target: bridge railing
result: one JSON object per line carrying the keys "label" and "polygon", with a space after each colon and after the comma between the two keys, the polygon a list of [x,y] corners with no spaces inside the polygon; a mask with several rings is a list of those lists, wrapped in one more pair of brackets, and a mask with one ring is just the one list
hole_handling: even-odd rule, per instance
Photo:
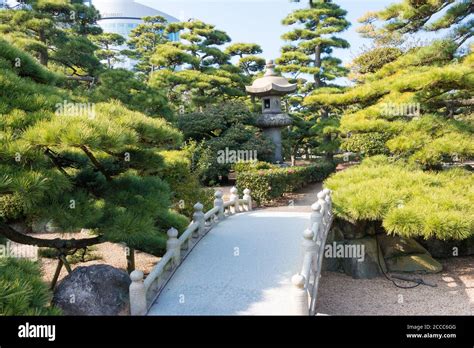
{"label": "bridge railing", "polygon": [[169,229],[167,233],[168,237],[166,245],[166,252],[145,279],[143,271],[135,270],[130,274],[131,284],[129,288],[130,304],[130,315],[145,315],[160,293],[166,283],[180,264],[185,256],[202,237],[219,222],[225,219],[225,217],[245,211],[251,211],[253,207],[250,189],[245,189],[243,198],[239,198],[237,189],[234,186],[231,190],[230,200],[226,202],[222,199],[223,195],[222,191],[215,191],[214,207],[204,214],[203,209],[203,205],[197,202],[194,206],[193,220],[189,225],[187,229],[178,237],[178,231],[174,228]]}
{"label": "bridge railing", "polygon": [[302,243],[303,255],[303,264],[300,272],[292,277],[292,282],[294,287],[295,315],[316,315],[316,304],[318,292],[319,282],[321,275],[321,268],[324,255],[325,244],[333,219],[331,194],[330,190],[326,189],[317,194],[318,200],[311,206],[312,212],[310,220],[310,227],[303,232],[303,239]]}

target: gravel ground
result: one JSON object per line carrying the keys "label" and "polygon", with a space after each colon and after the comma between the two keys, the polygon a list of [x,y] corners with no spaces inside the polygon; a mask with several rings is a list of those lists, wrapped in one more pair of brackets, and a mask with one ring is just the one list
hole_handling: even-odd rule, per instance
{"label": "gravel ground", "polygon": [[[474,256],[441,260],[444,269],[440,274],[418,275],[412,277],[422,278],[426,283],[437,284],[437,288],[421,285],[413,289],[399,289],[384,277],[369,280],[363,279],[353,279],[345,274],[323,271],[319,289],[317,311],[324,314],[333,315],[474,315]],[[397,284],[406,286],[414,284],[397,280]]]}

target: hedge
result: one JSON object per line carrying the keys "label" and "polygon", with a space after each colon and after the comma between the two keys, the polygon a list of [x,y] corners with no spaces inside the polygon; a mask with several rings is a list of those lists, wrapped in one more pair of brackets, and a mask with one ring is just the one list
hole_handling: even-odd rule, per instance
{"label": "hedge", "polygon": [[324,161],[319,163],[308,166],[282,168],[260,169],[253,169],[237,171],[237,188],[241,191],[248,187],[252,192],[252,198],[259,204],[264,204],[269,203],[273,200],[280,197],[285,193],[294,191],[310,183],[322,181],[335,171],[335,164],[328,161]]}

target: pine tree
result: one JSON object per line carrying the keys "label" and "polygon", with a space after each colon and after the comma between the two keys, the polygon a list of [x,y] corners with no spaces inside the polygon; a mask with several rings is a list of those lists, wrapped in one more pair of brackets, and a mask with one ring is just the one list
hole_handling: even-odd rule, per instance
{"label": "pine tree", "polygon": [[78,77],[96,74],[100,68],[100,62],[93,54],[97,47],[86,36],[99,34],[101,30],[96,24],[96,20],[99,16],[96,10],[85,5],[79,0],[26,0],[23,2],[26,7],[16,10],[4,10],[0,12],[0,32],[3,38],[32,54],[39,59],[40,63],[53,69]]}
{"label": "pine tree", "polygon": [[184,107],[192,111],[196,106],[201,107],[209,103],[237,97],[245,96],[245,84],[248,80],[240,68],[230,63],[230,55],[224,51],[223,45],[231,41],[230,37],[224,32],[211,25],[198,20],[191,20],[186,22],[168,24],[167,33],[180,33],[180,42],[168,42],[157,46],[151,60],[159,69],[152,76],[151,83],[155,88],[167,90],[169,99],[180,108]]}
{"label": "pine tree", "polygon": [[164,91],[152,88],[132,71],[121,69],[112,69],[103,71],[99,76],[99,81],[85,96],[96,102],[106,102],[112,100],[118,100],[130,109],[140,112],[152,117],[164,117],[168,120],[173,120],[174,115],[169,105]]}
{"label": "pine tree", "polygon": [[225,53],[232,57],[239,57],[238,66],[248,75],[254,74],[263,71],[265,64],[265,59],[257,56],[263,52],[261,47],[257,44],[247,43],[235,43],[230,45],[225,49]]}
{"label": "pine tree", "polygon": [[290,14],[283,20],[283,24],[291,26],[298,24],[302,26],[296,28],[282,36],[284,40],[291,43],[283,47],[281,57],[276,61],[280,66],[281,71],[291,73],[295,78],[303,74],[313,75],[314,82],[313,88],[321,87],[338,77],[345,75],[346,70],[340,66],[341,61],[331,55],[334,48],[349,48],[349,43],[345,40],[330,35],[339,33],[347,29],[350,24],[345,18],[347,12],[331,1],[322,0],[320,1],[313,1],[310,8],[296,10]]}
{"label": "pine tree", "polygon": [[[424,31],[435,32],[445,29],[449,29],[449,33],[446,38],[455,42],[460,46],[473,35],[474,21],[473,15],[474,11],[474,3],[470,0],[439,0],[431,1],[423,0],[419,1],[409,0],[405,0],[391,5],[381,11],[368,13],[360,20],[364,25],[358,30],[362,35],[366,37],[375,39],[378,43],[397,42],[403,40],[403,36],[407,34],[414,34],[422,30]],[[380,22],[384,23],[381,27],[376,25]]]}
{"label": "pine tree", "polygon": [[299,25],[281,37],[290,44],[283,47],[281,56],[276,61],[281,71],[290,74],[298,84],[298,91],[287,100],[293,112],[294,125],[287,133],[291,155],[295,156],[300,147],[310,147],[330,158],[338,146],[338,142],[334,139],[334,130],[337,126],[337,113],[326,108],[322,110],[312,109],[303,104],[303,99],[317,88],[330,87],[331,81],[346,74],[348,70],[341,66],[341,61],[332,55],[333,48],[348,48],[350,43],[334,35],[347,29],[350,24],[345,18],[347,12],[331,1],[310,1],[309,8],[296,10],[287,16],[283,21],[284,25],[292,26]]}
{"label": "pine tree", "polygon": [[[158,175],[165,165],[161,151],[178,148],[182,141],[182,134],[160,117],[151,118],[139,112],[128,110],[120,101],[93,103],[83,97],[57,86],[64,78],[40,65],[29,55],[0,39],[0,111],[2,115],[0,122],[0,234],[15,242],[55,248],[63,255],[69,251],[107,240],[124,243],[131,247],[158,254],[164,250],[166,239],[164,231],[172,225],[182,230],[187,224],[187,219],[169,210],[171,195],[169,185]],[[19,233],[10,227],[10,222],[25,221],[50,221],[62,231],[76,231],[81,228],[90,229],[97,237],[78,240],[46,240]],[[15,65],[19,57],[22,65]]]}
{"label": "pine tree", "polygon": [[[466,39],[452,40],[453,35],[472,20],[462,11],[456,19],[449,17],[453,10],[464,4],[453,5],[444,15],[433,22],[426,22],[436,11],[431,7],[426,8],[424,4],[410,5],[412,15],[418,14],[419,21],[416,25],[403,22],[397,17],[408,11],[406,1],[380,12],[390,19],[388,23],[382,26],[382,31],[408,34],[427,28],[446,28],[439,25],[441,18],[451,18],[448,22],[453,24],[449,29],[448,39],[435,41],[428,45],[412,48],[405,52],[396,49],[392,58],[387,59],[387,54],[380,61],[373,52],[361,56],[355,61],[364,61],[371,68],[360,71],[359,85],[342,93],[320,93],[307,98],[306,102],[316,107],[321,104],[346,108],[347,112],[341,120],[341,131],[347,135],[344,148],[351,151],[377,153],[390,153],[422,165],[426,168],[440,167],[443,162],[470,158],[473,153],[472,141],[469,140],[472,129],[472,108],[473,86],[470,72],[472,68],[472,53],[464,54],[458,49]],[[439,4],[436,8],[439,12],[446,7]],[[383,48],[382,52],[386,53],[388,48]]]}
{"label": "pine tree", "polygon": [[131,31],[128,41],[129,51],[125,51],[129,57],[138,61],[135,67],[136,70],[144,74],[148,80],[151,73],[155,71],[157,68],[150,60],[150,59],[158,45],[168,42],[168,38],[166,33],[167,21],[163,16],[149,16],[142,19],[143,22]]}
{"label": "pine tree", "polygon": [[[473,74],[474,64],[473,46],[467,49],[461,46],[473,35],[467,29],[472,21],[471,3],[463,1],[402,1],[376,13],[370,13],[364,17],[377,19],[364,26],[361,32],[375,40],[375,48],[355,59],[356,84],[341,91],[316,91],[304,101],[313,107],[339,107],[345,111],[340,124],[340,131],[344,137],[342,149],[360,153],[365,157],[361,165],[336,174],[326,183],[334,192],[333,198],[336,215],[350,221],[380,221],[386,232],[406,237],[414,237],[461,240],[474,236],[474,224],[472,208],[472,194],[473,176],[471,167],[463,168],[462,161],[474,158],[473,132],[474,84]],[[446,29],[434,41],[404,48],[401,43],[413,38],[421,31],[434,31]]]}
{"label": "pine tree", "polygon": [[122,53],[118,47],[122,46],[126,40],[121,35],[114,33],[103,33],[98,35],[94,35],[90,37],[91,41],[99,47],[100,49],[96,51],[97,57],[101,60],[105,60],[107,64],[106,65],[108,69],[113,69],[114,65],[124,60],[120,57]]}

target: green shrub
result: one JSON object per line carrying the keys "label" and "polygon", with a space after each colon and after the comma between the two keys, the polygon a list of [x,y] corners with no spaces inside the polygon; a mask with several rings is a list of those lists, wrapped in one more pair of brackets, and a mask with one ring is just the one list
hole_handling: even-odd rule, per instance
{"label": "green shrub", "polygon": [[377,156],[364,160],[360,165],[335,174],[326,181],[325,185],[333,191],[333,204],[336,215],[348,221],[358,221],[362,220],[377,221],[382,221],[383,226],[388,233],[408,237],[436,238],[441,240],[452,239],[462,240],[474,235],[474,175],[466,170],[458,168],[448,170],[441,172],[425,172],[412,165],[408,167],[405,163],[393,162],[383,156]]}
{"label": "green shrub", "polygon": [[5,316],[10,316],[14,315],[18,316],[27,315],[60,315],[60,310],[49,305],[51,295],[48,289],[47,283],[42,282],[40,268],[37,263],[28,260],[9,258],[0,258],[0,315]]}
{"label": "green shrub", "polygon": [[189,224],[189,219],[182,215],[172,210],[169,210],[168,212],[159,216],[157,221],[158,221],[159,226],[165,230],[165,232],[172,227],[177,229],[179,232],[183,232],[187,227]]}
{"label": "green shrub", "polygon": [[255,154],[258,160],[265,161],[271,160],[274,147],[271,141],[254,127],[240,124],[236,124],[219,135],[208,140],[204,140],[199,142],[190,141],[187,150],[192,154],[193,170],[197,175],[200,181],[206,185],[212,186],[219,182],[225,181],[228,176],[232,166],[231,161],[219,161],[220,154],[229,151],[247,151],[247,154]]}
{"label": "green shrub", "polygon": [[260,161],[250,161],[246,162],[242,161],[243,162],[234,163],[233,168],[236,172],[240,172],[252,170],[257,170],[272,169],[281,168],[276,165],[272,164],[268,162]]}
{"label": "green shrub", "polygon": [[358,154],[349,152],[350,153],[344,154],[340,154],[334,155],[333,161],[337,164],[349,162],[358,161],[360,160],[360,156]]}
{"label": "green shrub", "polygon": [[8,221],[12,221],[17,220],[23,217],[24,207],[24,202],[19,194],[9,194],[5,195],[0,195],[0,220]]}
{"label": "green shrub", "polygon": [[366,156],[370,156],[389,153],[386,143],[390,138],[391,135],[387,133],[375,132],[368,133],[352,134],[351,137],[344,139],[341,145],[341,149],[345,151],[349,151],[359,153]]}
{"label": "green shrub", "polygon": [[159,153],[164,157],[165,166],[160,173],[162,178],[169,184],[172,192],[173,209],[187,217],[191,218],[194,211],[193,207],[195,203],[200,202],[203,204],[206,211],[213,207],[214,193],[213,189],[203,188],[196,177],[191,171],[191,166],[187,151],[163,151]]}
{"label": "green shrub", "polygon": [[[96,260],[101,259],[101,256],[97,254],[97,246],[91,246],[86,248],[86,250],[82,249],[78,250],[72,254],[67,256],[66,258],[69,264],[74,264]],[[58,250],[51,248],[40,248],[38,252],[39,256],[44,258],[57,259],[59,255]]]}
{"label": "green shrub", "polygon": [[275,168],[267,169],[253,169],[246,171],[241,171],[237,173],[237,186],[241,191],[246,188],[251,189],[253,199],[259,204],[266,204],[277,198],[281,197],[284,193],[293,191],[302,187],[310,183],[324,180],[327,176],[335,170],[335,165],[331,162],[325,162],[303,167]]}

